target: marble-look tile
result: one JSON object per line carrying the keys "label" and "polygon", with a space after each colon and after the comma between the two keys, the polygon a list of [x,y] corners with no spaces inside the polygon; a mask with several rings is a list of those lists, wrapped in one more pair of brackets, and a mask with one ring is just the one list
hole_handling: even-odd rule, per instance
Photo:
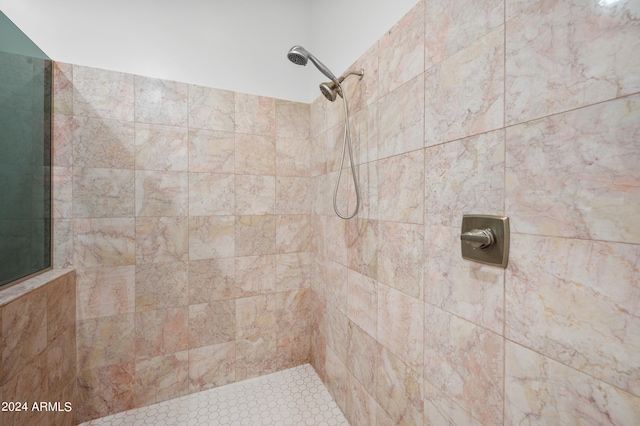
{"label": "marble-look tile", "polygon": [[276,288],[276,255],[262,255],[259,256],[235,257],[235,269],[236,273],[235,280],[235,291],[236,297],[245,297],[273,293]]}
{"label": "marble-look tile", "polygon": [[73,114],[85,117],[94,117],[119,120],[134,121],[134,76],[130,74],[87,67],[73,64]]}
{"label": "marble-look tile", "polygon": [[311,242],[311,221],[309,215],[278,215],[276,219],[276,249],[279,254],[285,253],[306,252],[310,250]]}
{"label": "marble-look tile", "polygon": [[72,330],[75,335],[75,328],[76,316],[75,312],[76,304],[76,282],[75,273],[71,273],[62,276],[48,283],[45,287],[47,327],[48,344],[57,339],[68,330]]}
{"label": "marble-look tile", "polygon": [[234,298],[236,293],[235,286],[235,263],[234,258],[225,258],[223,259],[214,259],[194,260],[188,261],[188,284],[189,304],[195,304]]}
{"label": "marble-look tile", "polygon": [[327,130],[326,113],[327,100],[323,96],[319,96],[309,104],[310,126],[310,135],[312,138],[317,136],[323,133]]}
{"label": "marble-look tile", "polygon": [[424,150],[418,150],[409,153],[380,160],[377,165],[378,181],[378,219],[383,220],[421,224],[424,220],[424,176],[425,154]]}
{"label": "marble-look tile", "polygon": [[512,217],[513,229],[517,232],[634,243],[640,243],[640,232],[636,226],[640,204],[640,170],[637,166],[640,159],[640,146],[637,141],[637,124],[640,120],[640,96],[633,96],[580,109],[512,127],[507,130],[506,187],[506,214]]}
{"label": "marble-look tile", "polygon": [[92,369],[78,371],[78,421],[81,422],[134,408],[135,363],[132,359],[129,362]]}
{"label": "marble-look tile", "polygon": [[378,41],[379,59],[379,78],[380,92],[386,94],[400,86],[423,72],[424,68],[425,4],[421,0]]}
{"label": "marble-look tile", "polygon": [[235,93],[235,132],[239,133],[269,135],[275,135],[275,99],[273,98],[253,95],[240,93]]}
{"label": "marble-look tile", "polygon": [[507,22],[506,71],[506,124],[514,124],[637,92],[640,88],[640,79],[637,72],[640,66],[636,53],[640,48],[640,28],[637,24],[639,13],[635,1],[610,2],[605,1],[589,4],[572,0],[571,1],[529,2],[525,5],[516,4],[520,13]]}
{"label": "marble-look tile", "polygon": [[76,326],[77,336],[78,371],[122,364],[133,360],[135,344],[135,334],[134,313],[128,314],[116,315],[108,317],[87,319],[78,321]]}
{"label": "marble-look tile", "polygon": [[188,371],[189,360],[187,351],[182,351],[167,355],[163,355],[155,357],[146,357],[137,359],[135,369],[135,379],[134,399],[136,406],[140,406],[152,404],[181,396],[187,394],[189,390]]}
{"label": "marble-look tile", "polygon": [[478,263],[462,259],[460,252],[460,228],[442,227],[426,227],[425,232],[424,286],[424,300],[428,303],[499,334],[503,334],[504,316],[504,269],[497,267]]}
{"label": "marble-look tile", "polygon": [[326,352],[326,360],[325,364],[326,376],[326,380],[323,381],[336,403],[344,411],[346,411],[347,376],[347,369],[342,361],[334,352],[331,347],[328,346]]}
{"label": "marble-look tile", "polygon": [[255,341],[265,335],[270,335],[277,332],[276,311],[276,298],[275,294],[270,294],[266,295],[262,295],[235,299],[235,313],[236,317],[235,321],[236,329],[235,338],[238,340],[244,339],[245,340]]}
{"label": "marble-look tile", "polygon": [[500,0],[492,0],[480,2],[465,0],[446,1],[442,0],[428,0],[425,7],[425,69],[428,69],[467,47],[480,38],[503,24],[504,16],[504,3]]}
{"label": "marble-look tile", "polygon": [[376,404],[376,421],[377,426],[394,426],[397,424],[396,423],[386,412],[379,404]]}
{"label": "marble-look tile", "polygon": [[59,219],[53,219],[52,260],[52,266],[55,268],[67,268],[73,266],[74,262],[74,249],[73,226],[73,220]]}
{"label": "marble-look tile", "polygon": [[276,135],[280,137],[299,139],[306,139],[310,137],[310,122],[309,105],[304,103],[295,102],[276,99],[275,104]]}
{"label": "marble-look tile", "polygon": [[276,203],[275,208],[277,214],[287,214],[291,215],[296,214],[309,214],[311,209],[311,179],[304,177],[290,177],[278,176],[276,180]]}
{"label": "marble-look tile", "polygon": [[420,375],[414,371],[382,345],[378,345],[376,361],[376,400],[393,423],[386,422],[383,424],[391,424],[411,426],[419,426],[423,424],[423,402],[422,379]]}
{"label": "marble-look tile", "polygon": [[499,425],[503,423],[502,415],[503,395],[504,337],[426,304],[425,308],[424,337],[425,350],[424,377],[437,388],[444,392],[466,411],[470,412],[481,424]]}
{"label": "marble-look tile", "polygon": [[77,268],[86,268],[108,266],[130,265],[136,262],[136,227],[134,218],[110,218],[104,219],[96,218],[94,219],[77,219],[73,220],[74,264]]}
{"label": "marble-look tile", "polygon": [[346,412],[346,416],[352,426],[368,426],[376,424],[377,405],[374,398],[355,377],[347,372]]}
{"label": "marble-look tile", "polygon": [[379,120],[378,103],[375,102],[350,115],[350,131],[352,150],[354,157],[354,164],[361,165],[369,161],[375,161],[378,157],[379,135]]}
{"label": "marble-look tile", "polygon": [[188,89],[189,99],[188,105],[189,115],[189,128],[195,128],[233,132],[235,129],[235,93],[231,91],[194,85],[189,85]]}
{"label": "marble-look tile", "polygon": [[640,309],[640,287],[637,282],[640,247],[635,245],[511,234],[511,259],[506,278],[506,337],[558,361],[636,395],[640,395],[640,361],[637,356],[640,345],[640,321],[634,313]]}
{"label": "marble-look tile", "polygon": [[347,222],[346,232],[346,236],[348,263],[349,268],[374,279],[378,279],[378,255],[379,233],[379,221],[355,218]]}
{"label": "marble-look tile", "polygon": [[190,223],[186,217],[138,217],[135,224],[136,238],[136,264],[149,263],[171,262],[187,260],[190,250]]}
{"label": "marble-look tile", "polygon": [[309,253],[287,253],[283,254],[278,254],[276,258],[276,291],[281,292],[301,289],[310,285],[310,268],[311,260]]}
{"label": "marble-look tile", "polygon": [[327,347],[323,338],[316,328],[311,328],[310,345],[310,352],[309,357],[310,363],[324,384],[327,380],[326,367],[326,355]]}
{"label": "marble-look tile", "polygon": [[327,262],[325,273],[324,271],[323,293],[328,305],[346,315],[347,311],[347,280],[349,268],[337,262],[331,260]]}
{"label": "marble-look tile", "polygon": [[236,341],[236,380],[239,381],[275,372],[277,360],[277,340],[275,334],[259,336],[257,339],[251,340],[245,339]]}
{"label": "marble-look tile", "polygon": [[235,256],[247,256],[258,255],[275,254],[276,240],[276,217],[269,215],[262,215],[260,216],[251,215],[247,216],[235,216]]}
{"label": "marble-look tile", "polygon": [[333,195],[332,190],[333,186],[331,182],[331,177],[335,177],[334,174],[324,174],[312,179],[313,185],[313,195],[311,203],[311,210],[314,215],[328,216],[332,214],[333,208],[332,199]]}
{"label": "marble-look tile", "polygon": [[[358,217],[373,220],[378,219],[379,205],[379,189],[377,162],[372,162],[358,166],[358,181],[360,196],[360,204],[358,212]],[[350,195],[353,200],[353,194]]]}
{"label": "marble-look tile", "polygon": [[76,133],[75,127],[81,122],[76,117],[59,114],[54,114],[52,120],[52,165],[55,167],[71,167],[73,164],[74,137]]}
{"label": "marble-look tile", "polygon": [[276,140],[276,174],[279,176],[290,176],[305,177],[310,175],[311,160],[312,142],[310,138],[305,139],[297,138],[290,138],[278,137]]}
{"label": "marble-look tile", "polygon": [[135,265],[109,267],[80,269],[77,272],[77,319],[81,320],[127,313],[135,311]]}
{"label": "marble-look tile", "polygon": [[347,287],[347,315],[350,320],[371,336],[377,338],[377,282],[373,279],[352,270],[348,270]]}
{"label": "marble-look tile", "polygon": [[378,341],[412,368],[420,373],[423,363],[424,343],[424,305],[422,301],[407,295],[385,285],[379,283],[377,299],[377,337]]}
{"label": "marble-look tile", "polygon": [[48,424],[48,412],[39,412],[32,409],[32,401],[47,401],[47,397],[49,396],[46,353],[42,353],[27,361],[25,361],[24,366],[19,372],[7,380],[3,387],[3,391],[7,397],[10,397],[12,402],[27,403],[27,410],[15,411],[10,411],[5,404],[4,424],[8,426],[28,424]]}
{"label": "marble-look tile", "polygon": [[195,260],[230,257],[234,256],[236,240],[235,234],[235,220],[233,216],[197,216],[189,218],[189,236],[188,240],[189,256],[189,260]]}
{"label": "marble-look tile", "polygon": [[619,425],[635,424],[640,416],[640,399],[594,378],[511,342],[506,341],[505,420],[508,424],[528,424],[532,422],[552,424],[586,424]]}
{"label": "marble-look tile", "polygon": [[70,393],[65,391],[65,387],[69,384],[75,385],[77,362],[76,357],[75,324],[73,326],[66,328],[60,336],[50,343],[46,350],[47,375],[48,387],[48,391],[52,396],[57,395],[69,397],[74,396]]}
{"label": "marble-look tile", "polygon": [[425,126],[425,96],[425,88],[423,74],[420,75],[381,98],[378,103],[378,122],[377,155],[379,159],[405,153],[422,148],[424,144],[425,127],[429,128],[434,125],[429,120]]}
{"label": "marble-look tile", "polygon": [[52,208],[53,218],[63,219],[64,218],[73,218],[73,167],[52,167]]}
{"label": "marble-look tile", "polygon": [[[328,258],[343,265],[348,265],[348,255],[346,235],[346,231],[347,221],[340,218],[333,211],[330,216],[326,218],[325,237],[327,240],[325,247],[326,251],[325,253]],[[346,210],[338,204],[339,209],[344,212]]]}
{"label": "marble-look tile", "polygon": [[327,346],[338,359],[343,363],[347,363],[348,351],[348,320],[346,316],[337,309],[333,308],[330,304],[327,304],[322,316],[319,319],[319,331]]}
{"label": "marble-look tile", "polygon": [[189,173],[188,177],[189,181],[189,189],[188,193],[189,203],[189,216],[195,216],[224,215],[233,215],[236,198],[235,187],[238,176],[231,174],[203,173]]}
{"label": "marble-look tile", "polygon": [[279,292],[275,294],[276,302],[276,317],[278,333],[289,332],[297,332],[301,334],[306,334],[310,320],[311,291],[305,288],[295,290]]}
{"label": "marble-look tile", "polygon": [[135,165],[135,134],[133,122],[112,120],[98,118],[74,117],[71,125],[73,133],[73,165],[77,167],[133,169]]}
{"label": "marble-look tile", "polygon": [[425,148],[425,209],[424,224],[451,226],[459,226],[462,213],[476,213],[502,215],[504,202],[505,160],[504,129],[460,140]]}
{"label": "marble-look tile", "polygon": [[[425,131],[424,135],[425,147],[501,128],[504,124],[504,26],[500,26],[456,54],[448,58],[425,72],[425,97],[429,100],[425,105]],[[451,105],[461,105],[453,109]]]}
{"label": "marble-look tile", "polygon": [[66,63],[55,61],[53,65],[53,110],[54,114],[64,114],[69,115],[73,114],[73,65]]}
{"label": "marble-look tile", "polygon": [[189,350],[189,388],[190,392],[196,392],[223,385],[235,382],[235,341],[199,347],[198,348]]}
{"label": "marble-look tile", "polygon": [[309,325],[309,319],[311,315],[311,302],[312,292],[306,288],[300,291],[293,291],[279,294],[277,302],[278,327],[277,338],[277,367],[281,369],[303,364],[309,362],[311,354],[311,329]]}
{"label": "marble-look tile", "polygon": [[276,369],[279,370],[295,367],[309,362],[310,352],[310,330],[308,327],[302,330],[293,329],[293,330],[284,329],[279,329],[276,336],[277,340],[276,357]]}
{"label": "marble-look tile", "polygon": [[188,142],[189,171],[194,172],[227,173],[234,173],[235,167],[235,140],[234,133],[208,130],[204,129],[189,129]]}
{"label": "marble-look tile", "polygon": [[236,326],[235,300],[225,300],[223,301],[217,301],[201,304],[195,304],[189,305],[189,347],[194,348],[232,341],[235,340]]}
{"label": "marble-look tile", "polygon": [[310,153],[311,157],[310,164],[310,176],[318,176],[327,173],[326,149],[328,132],[325,132],[320,135],[316,136],[311,139],[311,144]]}
{"label": "marble-look tile", "polygon": [[187,262],[169,262],[165,263],[145,264],[135,265],[135,307],[136,312],[172,307],[183,306],[188,305],[188,266]]}
{"label": "marble-look tile", "polygon": [[26,364],[44,351],[48,344],[47,329],[47,301],[45,287],[27,294],[2,307],[0,311],[2,332],[0,333],[1,351],[1,358],[2,362],[0,371],[2,375],[0,379],[2,385],[24,368]]}
{"label": "marble-look tile", "polygon": [[424,424],[428,425],[435,424],[437,425],[456,426],[460,425],[479,426],[483,424],[477,420],[469,413],[463,409],[444,392],[433,385],[425,377],[423,393],[424,403]]}
{"label": "marble-look tile", "polygon": [[135,178],[136,217],[145,216],[151,216],[155,217],[164,216],[186,216],[188,211],[188,195],[189,177],[186,172],[146,171],[142,171],[136,170]]}
{"label": "marble-look tile", "polygon": [[236,174],[250,174],[276,176],[276,138],[273,136],[257,135],[235,134],[235,170]]}
{"label": "marble-look tile", "polygon": [[187,306],[172,308],[135,312],[135,357],[152,357],[170,354],[175,352],[187,350],[189,347],[189,311]]}
{"label": "marble-look tile", "polygon": [[341,84],[347,96],[348,102],[350,112],[358,112],[375,102],[378,98],[380,89],[379,80],[379,43],[375,42],[368,50],[359,57],[349,69],[356,71],[363,70],[364,72],[362,79],[356,76],[351,76]]}
{"label": "marble-look tile", "polygon": [[388,222],[380,222],[378,254],[378,280],[415,298],[422,300],[423,296],[423,273],[422,269],[423,259],[423,248],[422,243],[424,236],[424,225],[418,225]]}
{"label": "marble-look tile", "polygon": [[135,76],[135,121],[138,123],[144,123],[186,127],[188,124],[188,84],[165,80],[139,76]]}
{"label": "marble-look tile", "polygon": [[349,320],[348,327],[348,346],[347,361],[346,365],[348,369],[360,383],[366,392],[372,395],[376,395],[376,367],[377,341],[354,323]]}
{"label": "marble-look tile", "polygon": [[179,171],[186,171],[188,168],[188,133],[187,128],[176,126],[166,126],[151,124],[135,123],[135,169],[140,170]]}
{"label": "marble-look tile", "polygon": [[[338,122],[327,131],[325,140],[326,144],[326,149],[323,155],[326,157],[327,167],[327,171],[338,171],[340,168],[340,164],[342,149],[344,142],[344,120]],[[345,154],[345,158],[342,169],[350,167],[348,148]],[[352,140],[352,151],[354,154],[359,153],[359,145],[355,150],[353,146],[354,144]],[[354,158],[358,158],[355,154]]]}
{"label": "marble-look tile", "polygon": [[254,175],[235,175],[235,206],[234,215],[253,215],[274,214],[276,202],[276,179],[274,176]]}
{"label": "marble-look tile", "polygon": [[133,170],[83,168],[75,167],[73,171],[73,214],[74,218],[93,217],[99,218],[108,217],[133,217],[134,207],[134,185],[135,179]]}

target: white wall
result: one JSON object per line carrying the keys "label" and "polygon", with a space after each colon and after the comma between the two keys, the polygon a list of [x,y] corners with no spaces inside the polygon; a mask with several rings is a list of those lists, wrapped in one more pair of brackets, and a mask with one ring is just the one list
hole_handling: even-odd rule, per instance
{"label": "white wall", "polygon": [[[304,45],[338,75],[419,0],[372,1],[354,0],[345,3],[338,0],[132,0],[89,1],[83,0],[0,0],[0,9],[46,53],[54,60],[112,70],[297,101],[309,102],[318,96],[317,84],[325,78],[310,65],[305,68],[293,65],[286,58],[287,51],[294,44]],[[324,17],[337,15],[331,7],[342,8],[345,17],[338,15],[330,21],[324,21]]]}

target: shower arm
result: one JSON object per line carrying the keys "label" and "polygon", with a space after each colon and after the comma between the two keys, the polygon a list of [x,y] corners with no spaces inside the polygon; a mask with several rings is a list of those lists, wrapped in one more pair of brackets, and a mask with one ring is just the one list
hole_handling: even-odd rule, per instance
{"label": "shower arm", "polygon": [[362,69],[361,69],[357,71],[349,71],[339,77],[338,78],[338,82],[341,83],[345,80],[348,76],[355,75],[359,76],[359,80],[361,80],[363,78],[364,74],[364,70]]}
{"label": "shower arm", "polygon": [[[348,77],[352,75],[357,75],[361,81],[365,73],[363,69],[359,69],[358,71],[351,70],[346,72],[337,78],[337,85],[335,81],[329,84],[330,89],[336,90],[338,94],[342,97],[342,88],[341,83]],[[320,83],[321,86],[326,83]]]}

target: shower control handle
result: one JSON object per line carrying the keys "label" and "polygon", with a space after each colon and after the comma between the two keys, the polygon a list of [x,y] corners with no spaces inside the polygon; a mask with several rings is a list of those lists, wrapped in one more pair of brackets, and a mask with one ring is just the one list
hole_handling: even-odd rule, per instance
{"label": "shower control handle", "polygon": [[473,229],[467,232],[462,233],[460,236],[461,241],[465,242],[475,249],[484,249],[490,246],[494,243],[494,236],[492,231],[489,227],[485,229]]}

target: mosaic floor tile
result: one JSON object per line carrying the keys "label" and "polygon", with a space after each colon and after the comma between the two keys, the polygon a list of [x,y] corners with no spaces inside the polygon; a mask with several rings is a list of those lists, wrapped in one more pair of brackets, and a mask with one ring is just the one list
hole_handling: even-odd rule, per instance
{"label": "mosaic floor tile", "polygon": [[116,426],[125,425],[142,426],[147,425],[160,426],[249,425],[253,426],[262,425],[277,426],[281,425],[348,426],[348,422],[310,364],[300,366],[259,377],[238,382],[155,404],[119,413],[84,423],[80,426]]}

